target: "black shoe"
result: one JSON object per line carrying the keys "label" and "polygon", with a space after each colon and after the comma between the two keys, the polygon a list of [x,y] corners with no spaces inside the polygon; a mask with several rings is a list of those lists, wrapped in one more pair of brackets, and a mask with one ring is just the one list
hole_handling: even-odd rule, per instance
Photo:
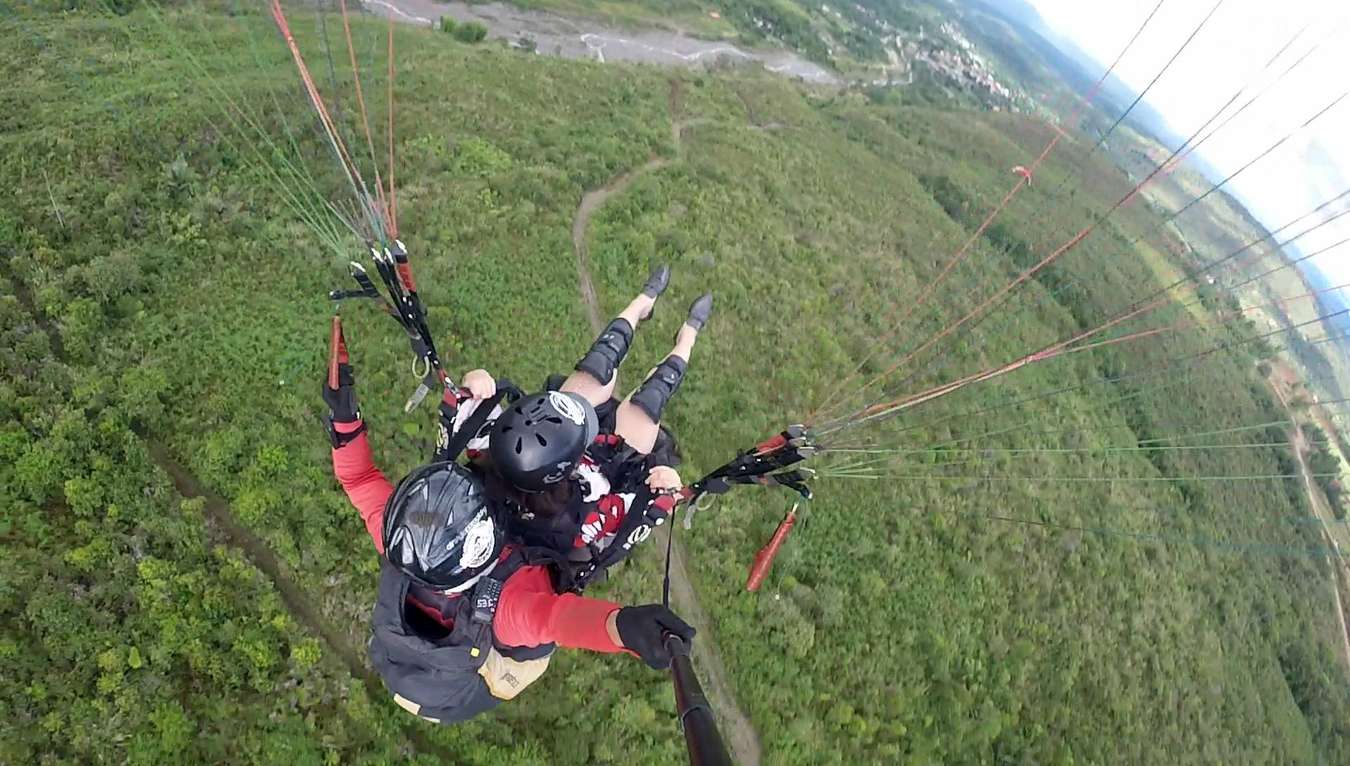
{"label": "black shoe", "polygon": [[653,270],[643,287],[641,294],[654,299],[659,297],[666,289],[670,280],[671,271],[669,265],[663,264]]}
{"label": "black shoe", "polygon": [[690,307],[688,317],[685,324],[695,330],[700,330],[709,318],[712,310],[713,302],[713,296],[710,291],[697,299]]}

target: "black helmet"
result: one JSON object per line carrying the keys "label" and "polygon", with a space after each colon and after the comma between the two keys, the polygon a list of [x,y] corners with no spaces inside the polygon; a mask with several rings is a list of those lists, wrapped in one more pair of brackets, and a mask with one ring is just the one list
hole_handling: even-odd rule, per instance
{"label": "black helmet", "polygon": [[406,575],[432,588],[451,591],[464,591],[495,566],[504,543],[504,528],[486,500],[481,482],[466,469],[453,462],[438,462],[416,469],[400,482],[385,508],[382,534],[386,558]]}
{"label": "black helmet", "polygon": [[582,396],[568,392],[551,391],[521,398],[496,420],[489,438],[489,453],[494,464],[503,477],[520,489],[532,492],[542,491],[569,477],[585,450],[599,432],[598,418],[592,405]]}

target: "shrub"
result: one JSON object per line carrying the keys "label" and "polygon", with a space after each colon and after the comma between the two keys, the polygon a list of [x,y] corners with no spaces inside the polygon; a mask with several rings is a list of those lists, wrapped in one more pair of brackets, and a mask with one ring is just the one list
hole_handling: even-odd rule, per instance
{"label": "shrub", "polygon": [[483,24],[476,22],[468,22],[455,25],[451,32],[454,37],[462,42],[473,44],[481,41],[486,37],[488,30]]}

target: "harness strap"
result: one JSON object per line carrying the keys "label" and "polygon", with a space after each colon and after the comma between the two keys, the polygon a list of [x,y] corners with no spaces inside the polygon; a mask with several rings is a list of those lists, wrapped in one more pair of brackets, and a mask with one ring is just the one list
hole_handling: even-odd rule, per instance
{"label": "harness strap", "polygon": [[445,447],[437,452],[437,459],[443,461],[455,461],[466,447],[469,441],[476,437],[491,416],[492,411],[501,403],[504,398],[514,401],[522,396],[522,391],[508,380],[502,379],[497,382],[497,391],[495,395],[481,401],[475,410],[455,432],[451,434]]}
{"label": "harness strap", "polygon": [[584,569],[576,575],[576,587],[579,592],[597,573],[610,567],[627,557],[636,546],[647,539],[654,528],[665,523],[676,503],[676,498],[670,495],[654,493],[644,484],[637,493],[615,532],[613,543],[593,557]]}
{"label": "harness strap", "polygon": [[668,537],[665,555],[664,570],[662,589],[662,605],[668,609],[670,608],[671,570],[671,562],[673,546],[673,539],[675,532],[675,525],[672,523],[668,531]]}

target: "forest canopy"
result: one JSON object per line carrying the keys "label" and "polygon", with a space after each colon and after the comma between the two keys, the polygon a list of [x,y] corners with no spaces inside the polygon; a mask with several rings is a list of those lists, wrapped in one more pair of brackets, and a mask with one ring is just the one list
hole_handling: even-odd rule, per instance
{"label": "forest canopy", "polygon": [[[53,3],[5,13],[0,168],[11,181],[0,194],[0,658],[0,762],[673,763],[684,757],[667,678],[625,658],[561,652],[544,678],[512,704],[464,725],[436,728],[391,702],[363,656],[379,563],[358,517],[333,481],[319,398],[332,290],[361,251],[334,252],[275,179],[282,161],[305,163],[321,196],[344,193],[286,51],[265,15],[240,9]],[[745,487],[676,532],[730,690],[754,727],[766,764],[985,762],[1350,762],[1350,700],[1324,544],[1311,519],[1282,410],[1256,366],[1267,355],[1249,322],[1208,323],[1159,343],[1124,344],[1054,360],[923,406],[868,433],[902,454],[886,481],[824,475],[762,591],[744,592],[745,568],[787,510],[788,496]],[[671,262],[679,300],[714,288],[719,306],[669,416],[692,479],[811,410],[895,328],[895,316],[964,241],[973,248],[938,296],[901,328],[905,339],[926,338],[967,313],[1129,188],[1090,141],[1066,140],[994,226],[979,225],[1054,129],[1030,117],[872,98],[853,89],[815,91],[759,70],[701,72],[543,58],[434,31],[397,26],[396,144],[400,221],[447,365],[486,368],[530,387],[569,367],[592,338],[579,288],[573,228],[582,195],[633,174],[581,231],[602,313],[617,312],[654,263]],[[1098,323],[1173,275],[1153,209],[1133,205],[920,365],[905,385],[919,391],[1042,347]],[[435,437],[430,407],[406,416],[407,342],[383,315],[354,308],[343,315],[377,459],[393,478],[426,460]],[[660,553],[649,544],[594,594],[642,604],[660,596]],[[1150,450],[1163,439],[1256,424],[1233,450]],[[650,369],[681,318],[659,310],[628,366]],[[1213,308],[1170,296],[1155,321],[1181,321]],[[362,18],[352,24],[361,51],[378,50],[387,26]],[[295,25],[301,45],[317,45],[319,23]],[[897,346],[862,368],[874,374],[901,356]],[[1313,473],[1338,472],[1314,455]]]}

